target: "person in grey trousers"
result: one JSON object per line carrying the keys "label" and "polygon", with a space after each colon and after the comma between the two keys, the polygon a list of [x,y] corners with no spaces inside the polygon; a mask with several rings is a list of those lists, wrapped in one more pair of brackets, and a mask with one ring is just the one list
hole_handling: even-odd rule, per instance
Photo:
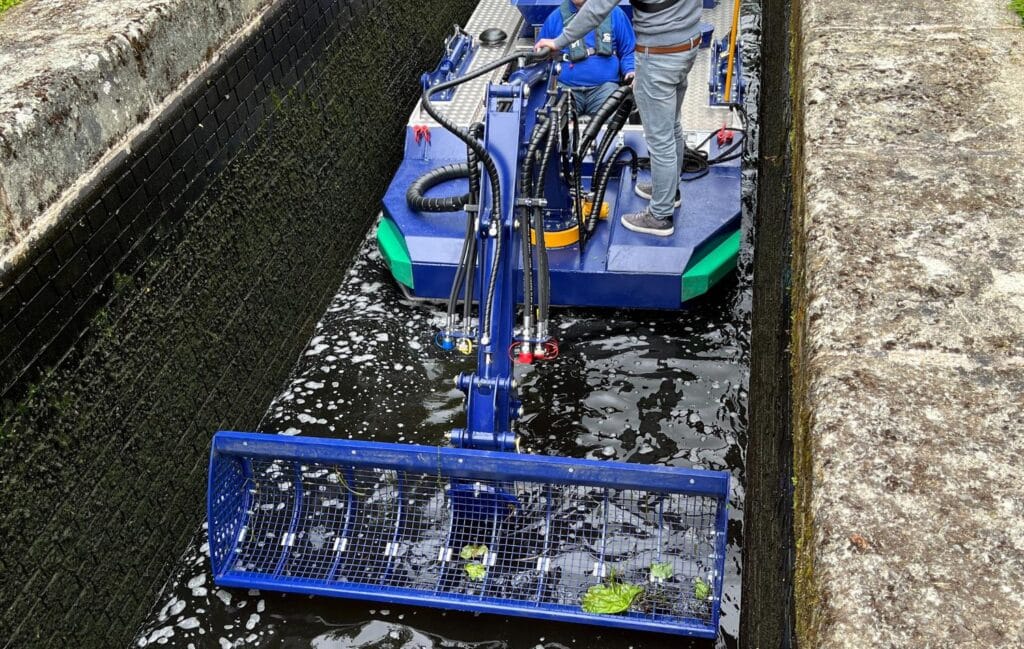
{"label": "person in grey trousers", "polygon": [[[636,183],[635,190],[638,195],[651,201],[648,208],[641,212],[622,215],[622,223],[628,230],[659,236],[671,236],[674,231],[672,220],[674,210],[681,205],[680,182],[685,152],[685,142],[681,119],[681,109],[687,86],[687,76],[695,60],[701,37],[699,24],[703,0],[662,0],[652,1],[630,0],[633,10],[633,24],[636,35],[634,97],[642,122],[651,162],[651,183]],[[545,48],[558,52],[593,31],[618,4],[620,0],[588,0],[579,11],[573,21],[555,39],[541,39],[534,45],[537,50]]]}

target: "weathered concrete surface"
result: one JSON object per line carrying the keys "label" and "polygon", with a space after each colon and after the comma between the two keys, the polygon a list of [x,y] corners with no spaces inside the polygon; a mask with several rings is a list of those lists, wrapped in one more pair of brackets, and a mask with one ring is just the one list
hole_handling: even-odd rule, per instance
{"label": "weathered concrete surface", "polygon": [[19,246],[57,216],[57,202],[83,175],[192,75],[209,62],[215,51],[272,0],[28,0],[0,16],[0,270],[18,254]]}
{"label": "weathered concrete surface", "polygon": [[1002,0],[909,0],[893,3],[841,0],[802,0],[795,23],[794,382],[798,638],[803,647],[1024,647],[1024,128],[1024,29]]}

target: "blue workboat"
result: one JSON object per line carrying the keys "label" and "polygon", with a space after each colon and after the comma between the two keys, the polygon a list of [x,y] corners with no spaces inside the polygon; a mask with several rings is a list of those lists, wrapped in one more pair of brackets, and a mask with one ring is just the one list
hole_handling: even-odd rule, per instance
{"label": "blue workboat", "polygon": [[[734,268],[739,239],[739,129],[714,129],[697,137],[686,176],[684,207],[674,235],[664,238],[636,234],[621,227],[620,214],[643,207],[633,185],[647,176],[642,126],[635,122],[631,87],[620,86],[589,120],[576,113],[571,94],[555,84],[559,64],[531,47],[536,19],[555,7],[553,2],[484,0],[467,27],[452,32],[439,65],[423,77],[422,97],[406,127],[404,159],[385,196],[376,238],[392,273],[410,297],[447,300],[447,315],[433,336],[440,349],[476,356],[476,370],[454,376],[454,385],[466,395],[465,424],[451,430],[446,448],[220,431],[213,441],[209,471],[208,516],[212,571],[217,585],[380,601],[714,638],[719,625],[728,517],[729,473],[716,471],[520,454],[516,420],[522,415],[514,365],[555,359],[560,344],[549,331],[551,305],[676,309],[705,292]],[[718,61],[711,61],[709,88],[718,88]]]}
{"label": "blue workboat", "polygon": [[[588,233],[574,210],[574,180],[571,168],[549,163],[543,193],[551,298],[553,305],[674,309],[703,294],[734,270],[740,243],[740,150],[743,133],[738,129],[690,132],[696,148],[683,179],[683,202],[673,235],[664,239],[631,232],[620,223],[621,214],[643,210],[647,202],[635,194],[634,183],[651,181],[643,164],[648,151],[635,113],[616,132],[600,131],[580,154],[583,221],[598,190],[594,171],[607,174],[594,229]],[[469,181],[452,170],[466,163],[466,145],[425,112],[421,103],[413,112],[406,128],[403,160],[383,200],[383,216],[377,231],[379,246],[395,278],[412,297],[448,299],[459,261],[467,214],[454,203],[451,211],[426,211],[409,200],[409,188],[422,179],[426,200],[465,195]],[[433,74],[424,75],[424,84],[437,84],[483,67],[495,59],[530,46],[530,39],[515,40],[516,34],[531,34],[559,3],[551,0],[512,0],[521,13],[506,19],[506,39],[495,45],[484,44],[465,31],[453,34],[446,45],[445,55]],[[501,81],[510,71],[500,70],[433,97],[434,104],[454,125],[463,130],[482,119],[488,84]],[[508,145],[525,149],[546,101],[547,67],[540,66],[539,74],[526,75],[531,90],[518,140]],[[708,89],[691,79],[691,94],[707,106],[719,103],[726,59],[723,42],[708,38],[712,53]],[[562,140],[553,161],[573,154]],[[743,90],[737,73],[734,99]],[[517,284],[521,283],[522,263],[516,263]],[[604,137],[610,138],[608,146],[600,148]],[[582,137],[587,123],[578,125]],[[522,257],[517,247],[512,256]]]}

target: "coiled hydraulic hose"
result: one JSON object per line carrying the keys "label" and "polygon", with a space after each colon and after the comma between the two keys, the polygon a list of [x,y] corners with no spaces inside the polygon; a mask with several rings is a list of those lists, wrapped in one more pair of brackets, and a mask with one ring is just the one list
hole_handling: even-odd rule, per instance
{"label": "coiled hydraulic hose", "polygon": [[447,181],[470,177],[470,168],[468,164],[457,163],[442,166],[430,170],[418,178],[409,186],[406,196],[407,203],[411,208],[423,212],[452,212],[462,210],[470,199],[470,193],[454,196],[428,198],[424,195],[432,188]]}

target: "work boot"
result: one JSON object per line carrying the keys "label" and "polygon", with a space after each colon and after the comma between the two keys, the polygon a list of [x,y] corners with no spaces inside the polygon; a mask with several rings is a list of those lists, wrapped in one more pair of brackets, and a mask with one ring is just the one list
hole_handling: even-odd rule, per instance
{"label": "work boot", "polygon": [[674,229],[671,218],[663,219],[655,218],[647,209],[641,212],[624,214],[621,218],[622,225],[629,230],[640,233],[663,237],[670,236],[674,233]]}
{"label": "work boot", "polygon": [[[649,201],[652,197],[653,187],[652,183],[644,182],[637,182],[635,185],[635,193],[639,196]],[[681,204],[681,194],[679,189],[677,188],[674,204],[674,207],[678,208]]]}

